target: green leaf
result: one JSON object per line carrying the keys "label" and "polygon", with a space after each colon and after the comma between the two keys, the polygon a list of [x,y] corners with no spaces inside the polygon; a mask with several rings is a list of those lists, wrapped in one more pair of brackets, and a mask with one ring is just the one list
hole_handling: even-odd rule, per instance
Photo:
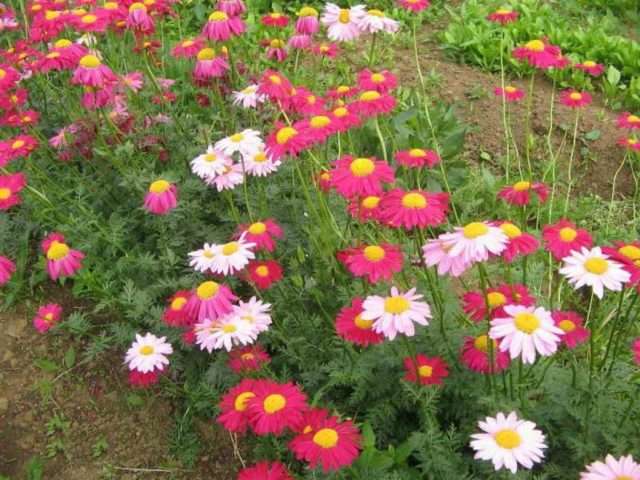
{"label": "green leaf", "polygon": [[74,366],[76,361],[76,354],[75,350],[72,345],[66,352],[64,356],[63,363],[65,367],[70,368]]}
{"label": "green leaf", "polygon": [[59,370],[59,366],[55,363],[52,361],[48,359],[37,359],[34,361],[34,365],[41,370],[48,373],[54,373],[58,371]]}
{"label": "green leaf", "polygon": [[620,81],[621,77],[621,73],[617,68],[613,66],[609,66],[608,70],[607,71],[607,79],[609,83],[613,85],[617,85]]}

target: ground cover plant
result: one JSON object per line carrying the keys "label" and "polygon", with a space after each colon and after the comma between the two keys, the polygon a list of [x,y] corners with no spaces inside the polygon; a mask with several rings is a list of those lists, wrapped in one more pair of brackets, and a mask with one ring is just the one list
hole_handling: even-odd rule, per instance
{"label": "ground cover plant", "polygon": [[[636,401],[638,396],[640,243],[637,239],[639,117],[628,111],[619,113],[619,163],[612,166],[612,184],[605,200],[580,195],[579,128],[602,75],[615,69],[632,78],[637,58],[573,58],[565,52],[579,52],[570,37],[554,38],[551,23],[529,32],[529,11],[542,6],[530,1],[511,7],[469,1],[462,7],[492,54],[486,66],[499,71],[494,107],[502,112],[504,152],[493,169],[470,163],[460,156],[469,127],[458,120],[452,107],[434,99],[420,61],[419,36],[444,11],[443,3],[413,0],[349,6],[221,0],[215,4],[149,0],[141,2],[40,1],[2,7],[3,45],[0,78],[3,140],[0,144],[0,279],[4,304],[11,305],[44,282],[58,282],[94,304],[92,311],[68,313],[52,297],[34,312],[33,327],[44,335],[71,334],[86,340],[83,362],[112,350],[123,358],[122,374],[134,388],[171,397],[182,413],[172,447],[188,465],[198,447],[189,429],[194,417],[206,418],[228,431],[242,480],[305,478],[381,479],[518,478],[604,480],[640,480]],[[553,78],[548,132],[534,132],[530,107],[543,71]],[[560,109],[574,118],[560,146],[551,140]],[[514,68],[529,79],[527,91],[510,85],[507,73]],[[619,198],[619,175],[631,175],[635,187],[627,198]],[[398,60],[416,67],[412,78],[399,78],[394,72]],[[524,119],[511,115],[517,101],[528,105]],[[106,311],[119,319],[105,322],[97,315]]]}

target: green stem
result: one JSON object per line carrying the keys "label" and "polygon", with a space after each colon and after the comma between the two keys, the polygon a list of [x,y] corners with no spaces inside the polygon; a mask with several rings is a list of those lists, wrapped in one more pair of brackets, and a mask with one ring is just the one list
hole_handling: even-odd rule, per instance
{"label": "green stem", "polygon": [[572,146],[569,163],[568,170],[568,185],[564,208],[564,216],[568,215],[567,214],[571,192],[573,184],[572,171],[573,163],[575,155],[575,151],[576,147],[578,130],[580,115],[580,109],[576,109],[575,123],[574,125]]}

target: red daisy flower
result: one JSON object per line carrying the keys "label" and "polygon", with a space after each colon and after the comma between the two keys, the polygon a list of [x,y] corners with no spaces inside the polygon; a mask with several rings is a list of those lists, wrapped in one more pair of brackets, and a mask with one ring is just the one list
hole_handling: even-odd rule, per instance
{"label": "red daisy flower", "polygon": [[513,52],[513,56],[517,59],[523,60],[533,67],[543,69],[548,69],[558,66],[560,62],[561,52],[560,48],[554,45],[547,43],[546,40],[536,39],[528,42],[523,46],[516,47]]}
{"label": "red daisy flower", "polygon": [[321,465],[324,472],[335,471],[351,464],[358,457],[361,446],[361,438],[358,430],[351,421],[340,422],[336,417],[326,417],[312,426],[312,430],[307,433],[303,433],[297,436],[290,442],[289,447],[297,459],[309,462],[311,468]]}
{"label": "red daisy flower", "polygon": [[398,151],[395,156],[397,164],[412,168],[421,168],[425,166],[431,168],[439,163],[441,159],[435,151],[418,148],[413,148],[409,150]]}
{"label": "red daisy flower", "polygon": [[539,182],[519,181],[515,183],[515,184],[503,187],[498,194],[498,197],[504,199],[508,204],[519,206],[529,205],[531,198],[530,191],[536,194],[540,203],[544,203],[548,197],[549,191],[548,187],[543,183]]}
{"label": "red daisy flower", "polygon": [[177,58],[191,58],[195,57],[202,48],[204,48],[204,41],[200,38],[193,39],[185,39],[176,44],[172,50],[171,55]]}
{"label": "red daisy flower", "polygon": [[298,121],[293,124],[293,128],[304,133],[306,137],[304,141],[308,146],[324,143],[328,137],[334,133],[336,125],[333,122],[331,117],[327,115],[317,115],[307,119]]}
{"label": "red daisy flower", "polygon": [[345,132],[353,128],[360,126],[362,122],[361,118],[355,113],[350,105],[345,104],[337,107],[332,110],[331,115],[336,132]]}
{"label": "red daisy flower", "polygon": [[82,32],[97,32],[101,33],[106,31],[110,20],[108,16],[101,14],[98,10],[80,15],[75,15],[71,17],[70,23],[78,30]]}
{"label": "red daisy flower", "polygon": [[249,280],[259,288],[263,290],[271,287],[275,283],[279,282],[283,276],[283,272],[282,268],[278,262],[274,260],[254,260],[249,262],[247,268],[249,275]]}
{"label": "red daisy flower", "polygon": [[381,280],[390,281],[394,274],[402,271],[403,261],[403,256],[401,248],[396,245],[386,243],[379,245],[365,245],[358,248],[350,249],[344,263],[350,272],[357,277],[366,277],[369,283],[376,283]]}
{"label": "red daisy flower", "polygon": [[240,471],[238,475],[238,480],[294,480],[287,470],[286,466],[279,462],[261,462],[249,467],[245,468]]}
{"label": "red daisy flower", "polygon": [[352,104],[355,112],[365,117],[371,117],[390,112],[396,108],[396,99],[387,93],[380,93],[374,90],[367,90],[360,94],[357,101]]}
{"label": "red daisy flower", "polygon": [[604,65],[595,62],[590,60],[588,60],[581,63],[575,64],[574,67],[585,72],[594,77],[598,77],[604,73],[605,69]]}
{"label": "red daisy flower", "polygon": [[634,114],[627,112],[622,113],[617,119],[617,124],[618,128],[622,128],[632,130],[636,129],[640,129],[640,117]]}
{"label": "red daisy flower", "polygon": [[523,256],[531,254],[537,251],[540,245],[538,240],[531,234],[522,232],[520,228],[510,222],[502,222],[499,226],[502,231],[508,236],[508,242],[506,248],[501,254],[502,258],[507,262],[510,263],[517,257],[521,255]]}
{"label": "red daisy flower", "polygon": [[354,96],[361,92],[359,90],[357,87],[353,86],[343,85],[339,86],[331,89],[326,92],[326,96],[331,99],[336,100]]}
{"label": "red daisy flower", "polygon": [[640,241],[628,242],[614,242],[614,247],[602,247],[602,252],[614,260],[622,264],[623,268],[631,275],[627,285],[635,285],[640,283]]}
{"label": "red daisy flower", "polygon": [[291,383],[279,384],[270,380],[261,380],[256,382],[254,390],[255,396],[250,399],[248,405],[248,411],[251,427],[257,435],[273,434],[278,435],[282,434],[286,428],[293,428],[303,421],[303,414],[308,408],[306,401],[306,395],[296,386]]}
{"label": "red daisy flower", "polygon": [[531,306],[535,304],[535,298],[531,296],[528,290],[524,285],[516,284],[502,284],[498,286],[487,288],[487,294],[486,301],[481,291],[470,291],[465,293],[462,300],[463,304],[463,310],[474,322],[479,322],[485,319],[488,305],[490,318],[497,318],[505,315],[504,308],[507,305],[511,305],[515,304],[525,306]]}
{"label": "red daisy flower", "polygon": [[312,51],[314,54],[330,58],[336,58],[340,51],[338,46],[334,43],[321,42],[312,46]]}
{"label": "red daisy flower", "polygon": [[410,11],[415,12],[419,12],[429,7],[431,2],[428,0],[398,0],[399,5],[403,8]]}
{"label": "red daisy flower", "polygon": [[266,70],[263,74],[258,84],[257,93],[266,95],[272,100],[278,100],[283,101],[289,97],[292,89],[292,86],[289,80],[282,74],[273,70]]}
{"label": "red daisy flower", "polygon": [[223,426],[226,430],[236,433],[245,433],[249,425],[248,406],[250,402],[256,395],[255,391],[258,382],[251,379],[243,379],[239,384],[232,388],[222,397],[219,407],[221,412],[216,421]]}
{"label": "red daisy flower", "polygon": [[384,339],[383,335],[372,330],[373,320],[365,320],[361,318],[363,300],[359,296],[352,300],[351,306],[342,307],[336,319],[336,330],[339,336],[346,340],[355,344],[365,347],[369,345],[381,343]]}
{"label": "red daisy flower", "polygon": [[397,77],[387,70],[385,70],[378,72],[373,72],[368,69],[366,69],[358,73],[357,81],[358,87],[363,91],[376,91],[380,93],[386,93],[396,88],[398,84]]}
{"label": "red daisy flower", "polygon": [[390,226],[396,228],[404,228],[408,230],[415,227],[422,228],[441,225],[445,220],[449,207],[448,203],[449,197],[447,193],[433,193],[420,190],[405,191],[400,189],[394,189],[384,195],[380,203],[380,220]]}
{"label": "red daisy flower", "polygon": [[617,141],[617,144],[627,149],[628,150],[636,152],[640,151],[640,140],[634,137],[631,137],[627,138],[622,138]]}
{"label": "red daisy flower", "polygon": [[513,11],[505,8],[501,8],[488,15],[487,18],[490,21],[504,25],[517,21],[519,14],[517,11]]}
{"label": "red daisy flower", "polygon": [[331,181],[332,185],[341,196],[348,199],[357,196],[380,195],[383,191],[383,183],[390,183],[395,181],[394,171],[386,162],[378,160],[374,157],[367,158],[363,157],[355,158],[349,155],[346,155],[334,162],[334,166],[331,172]]}
{"label": "red daisy flower", "polygon": [[11,277],[16,271],[16,266],[14,262],[10,259],[4,256],[0,255],[0,287],[8,283]]}
{"label": "red daisy flower", "polygon": [[268,252],[273,252],[276,246],[275,239],[283,239],[283,232],[280,226],[272,219],[265,219],[267,220],[257,221],[251,224],[240,225],[237,230],[234,238],[240,238],[244,233],[246,242],[254,243],[256,245],[254,249],[256,251],[264,250]]}
{"label": "red daisy flower", "polygon": [[102,64],[98,57],[89,54],[82,57],[79,62],[78,66],[74,72],[71,81],[72,83],[86,86],[97,87],[103,87],[108,83],[113,83],[117,82],[117,78],[110,68]]}
{"label": "red daisy flower", "polygon": [[271,156],[273,160],[277,160],[286,155],[295,156],[308,146],[307,144],[305,132],[296,129],[290,126],[285,126],[278,124],[275,130],[268,135],[266,142],[266,153]]}
{"label": "red daisy flower", "polygon": [[573,250],[580,251],[582,247],[589,248],[594,244],[591,236],[586,230],[576,228],[575,224],[565,219],[561,219],[556,224],[543,226],[542,236],[545,243],[545,248],[552,253],[555,259],[559,261],[569,255]]}
{"label": "red daisy flower", "polygon": [[484,334],[476,337],[466,336],[464,342],[461,354],[461,361],[466,367],[475,372],[483,374],[498,373],[509,367],[510,359],[508,352],[503,352],[499,350],[499,343],[495,340],[491,340],[493,343],[493,355],[494,357],[493,368],[490,368],[489,342],[490,340],[488,336]]}
{"label": "red daisy flower", "polygon": [[9,65],[5,64],[0,64],[0,91],[7,91],[13,88],[16,84],[20,78],[19,74],[14,68]]}
{"label": "red daisy flower", "polygon": [[168,325],[173,327],[190,325],[195,322],[195,318],[190,318],[187,314],[187,310],[185,307],[192,294],[189,290],[180,290],[170,297],[168,306],[165,309],[163,313],[163,321]]}
{"label": "red daisy flower", "polygon": [[326,115],[325,108],[325,101],[323,98],[316,95],[304,87],[295,87],[293,90],[288,101],[289,108],[298,113],[305,116],[316,115]]}
{"label": "red daisy flower", "polygon": [[575,312],[569,311],[552,311],[552,317],[556,326],[561,329],[564,333],[561,337],[562,343],[570,349],[572,349],[588,340],[591,332],[583,326],[583,320],[581,316]]}
{"label": "red daisy flower", "polygon": [[581,108],[588,105],[592,103],[592,98],[590,94],[586,92],[579,92],[573,89],[569,89],[562,92],[560,96],[560,102],[564,105],[571,108]]}
{"label": "red daisy flower", "polygon": [[415,358],[407,357],[403,360],[405,371],[405,380],[423,385],[438,385],[442,384],[442,380],[448,376],[448,366],[442,358],[438,357],[428,357],[422,354],[417,354]]}
{"label": "red daisy flower", "polygon": [[268,14],[261,17],[261,23],[266,26],[277,27],[281,28],[286,26],[289,22],[289,17],[281,13],[277,12],[273,12]]}
{"label": "red daisy flower", "polygon": [[380,206],[381,196],[372,195],[362,198],[352,198],[348,206],[348,211],[352,217],[358,219],[359,221],[374,220],[378,220],[380,215]]}
{"label": "red daisy flower", "polygon": [[21,157],[25,157],[38,147],[38,142],[34,137],[27,135],[19,135],[6,141],[0,142],[0,168],[6,165],[11,161]]}
{"label": "red daisy flower", "polygon": [[19,88],[12,92],[2,91],[0,88],[0,108],[4,110],[12,110],[17,109],[26,103],[28,95],[28,91],[23,88]]}
{"label": "red daisy flower", "polygon": [[508,102],[517,102],[523,99],[525,95],[524,91],[513,86],[505,86],[504,89],[500,87],[495,88],[494,91],[495,96],[502,97]]}
{"label": "red daisy flower", "polygon": [[269,363],[272,359],[267,352],[259,344],[255,344],[232,350],[229,354],[228,366],[237,374],[243,374],[249,372],[257,371],[261,369],[262,365]]}
{"label": "red daisy flower", "polygon": [[5,175],[0,175],[0,210],[7,210],[12,207],[21,203],[20,191],[27,185],[25,174],[20,173]]}

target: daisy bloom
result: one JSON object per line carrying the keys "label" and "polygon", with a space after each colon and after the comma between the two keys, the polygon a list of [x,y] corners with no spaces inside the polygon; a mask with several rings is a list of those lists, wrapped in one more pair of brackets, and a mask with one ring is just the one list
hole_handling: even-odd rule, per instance
{"label": "daisy bloom", "polygon": [[602,251],[612,259],[622,264],[623,268],[630,274],[629,285],[637,285],[640,281],[640,241],[634,241],[629,243],[625,242],[614,242],[614,247],[602,247]]}
{"label": "daisy bloom", "polygon": [[524,364],[534,364],[537,353],[542,356],[549,356],[555,353],[564,333],[562,329],[556,327],[550,313],[542,307],[515,305],[508,305],[504,307],[505,316],[493,319],[489,333],[490,338],[500,341],[499,349],[504,352],[508,351],[512,360],[520,356]]}
{"label": "daisy bloom", "polygon": [[79,251],[71,249],[67,244],[63,235],[55,232],[48,235],[41,243],[41,248],[46,257],[47,263],[47,270],[50,277],[54,281],[61,277],[66,277],[74,275],[81,267],[84,254]]}
{"label": "daisy bloom", "polygon": [[590,60],[585,61],[574,65],[574,67],[585,72],[594,77],[598,77],[604,73],[605,69],[604,65],[595,62]]}
{"label": "daisy bloom", "polygon": [[214,186],[219,193],[225,190],[230,190],[243,183],[245,178],[242,166],[240,163],[234,163],[230,159],[226,164],[222,173],[214,177],[209,177],[205,179],[206,185]]}
{"label": "daisy bloom", "polygon": [[244,468],[239,472],[237,480],[294,480],[292,476],[289,473],[285,465],[277,461],[275,462],[261,462],[249,467]]}
{"label": "daisy bloom", "polygon": [[346,466],[351,465],[358,456],[361,448],[361,437],[359,431],[351,421],[340,422],[336,417],[326,417],[315,423],[308,432],[299,434],[290,442],[289,447],[297,459],[307,461],[312,469],[321,464],[324,473],[336,471]]}
{"label": "daisy bloom", "polygon": [[489,317],[492,318],[500,317],[505,315],[504,306],[515,304],[525,306],[533,306],[536,300],[530,294],[526,286],[518,284],[502,284],[497,286],[487,288],[486,293],[486,299],[481,291],[470,291],[465,293],[462,298],[462,307],[464,312],[475,322],[479,322],[485,319],[487,315],[487,305],[489,309]]}
{"label": "daisy bloom", "polygon": [[473,434],[470,446],[476,452],[474,458],[484,460],[491,460],[496,471],[506,468],[514,475],[520,466],[530,470],[537,463],[541,462],[544,457],[544,451],[547,447],[545,436],[540,430],[536,429],[536,425],[532,422],[520,419],[514,411],[506,416],[500,411],[495,418],[489,417],[478,423],[481,433]]}
{"label": "daisy bloom", "polygon": [[368,9],[365,13],[357,22],[358,28],[363,32],[367,32],[373,34],[380,32],[390,33],[392,34],[397,32],[400,26],[399,22],[386,16],[383,11],[376,9]]}
{"label": "daisy bloom", "polygon": [[263,74],[258,84],[257,93],[266,96],[271,99],[283,101],[288,98],[293,87],[288,79],[278,72],[271,70],[266,70]]}
{"label": "daisy bloom", "polygon": [[246,13],[247,9],[243,1],[244,0],[218,0],[217,4],[217,8],[221,11],[232,17],[241,15]]}
{"label": "daisy bloom", "polygon": [[304,50],[310,48],[313,42],[313,38],[309,35],[303,34],[298,34],[291,36],[287,42],[287,44],[290,48],[300,50]]}
{"label": "daisy bloom", "polygon": [[409,230],[416,227],[421,228],[437,226],[445,221],[449,206],[449,197],[447,193],[433,193],[420,190],[404,191],[400,189],[394,189],[384,194],[380,203],[380,221],[394,228],[402,228]]}
{"label": "daisy bloom", "polygon": [[190,164],[193,173],[203,179],[213,178],[223,173],[224,173],[226,166],[232,161],[229,157],[209,144],[205,153],[197,156]]}
{"label": "daisy bloom", "polygon": [[279,263],[273,260],[257,260],[249,262],[247,268],[250,282],[254,284],[258,288],[262,290],[270,288],[275,283],[279,282],[283,276],[282,274],[283,270]]}
{"label": "daisy bloom", "polygon": [[243,108],[247,109],[252,108],[256,108],[260,104],[265,102],[267,97],[263,94],[258,93],[258,84],[250,84],[242,90],[232,92],[232,103]]}
{"label": "daisy bloom", "polygon": [[224,316],[231,312],[233,308],[232,303],[236,298],[232,291],[225,285],[210,280],[202,283],[198,286],[190,297],[186,305],[186,312],[189,317],[202,321],[206,319],[210,319],[214,320]]}
{"label": "daisy bloom", "polygon": [[390,281],[395,273],[402,271],[403,261],[403,256],[400,246],[386,243],[378,245],[364,245],[358,248],[350,249],[344,263],[350,272],[357,277],[366,277],[369,283],[376,283],[380,281]]}
{"label": "daisy bloom", "polygon": [[357,115],[352,107],[348,105],[343,105],[333,109],[331,112],[331,116],[336,132],[345,132],[353,128],[360,126],[363,120]]}
{"label": "daisy bloom", "polygon": [[451,243],[451,249],[449,253],[452,257],[460,255],[465,262],[472,263],[488,260],[490,254],[495,255],[501,254],[506,247],[508,242],[508,237],[500,228],[485,222],[473,222],[463,227],[456,227],[454,232],[441,235],[440,239]]}
{"label": "daisy bloom", "polygon": [[195,57],[200,50],[204,47],[204,41],[199,38],[188,38],[181,41],[175,45],[171,52],[171,55],[177,58],[190,58]]}
{"label": "daisy bloom", "polygon": [[369,90],[374,90],[381,93],[385,93],[396,88],[398,83],[396,76],[387,70],[385,70],[378,72],[373,72],[368,69],[366,69],[359,72],[357,79],[358,88],[364,91]]}
{"label": "daisy bloom", "polygon": [[421,168],[426,166],[430,168],[438,164],[441,160],[438,154],[432,150],[427,150],[420,148],[413,148],[409,150],[398,151],[395,155],[396,162],[400,165],[411,168]]}
{"label": "daisy bloom", "polygon": [[292,429],[303,421],[303,414],[308,408],[306,401],[307,397],[298,387],[291,383],[279,384],[270,380],[262,380],[255,383],[255,396],[250,399],[248,405],[248,413],[251,427],[256,434],[261,436],[269,434],[280,435],[288,428]]}
{"label": "daisy bloom", "polygon": [[413,288],[402,294],[397,288],[392,286],[390,296],[384,297],[375,295],[367,297],[363,303],[362,320],[374,320],[372,327],[375,332],[381,333],[390,340],[394,340],[398,333],[408,336],[415,336],[415,323],[425,326],[429,324],[428,319],[432,318],[430,307],[426,302],[420,301],[424,296],[414,293],[417,289]]}
{"label": "daisy bloom", "polygon": [[250,298],[247,302],[241,300],[233,308],[233,315],[248,323],[251,327],[256,335],[269,329],[269,328],[272,323],[272,319],[270,314],[271,304],[265,303],[254,296]]}
{"label": "daisy bloom", "polygon": [[607,455],[604,461],[596,461],[587,466],[585,471],[580,474],[580,480],[640,480],[640,464],[634,461],[632,455],[624,456],[617,459],[611,455]]}
{"label": "daisy bloom", "polygon": [[177,292],[169,298],[167,307],[165,309],[162,318],[165,324],[172,326],[187,326],[193,324],[193,319],[188,317],[186,306],[187,303],[192,294],[189,290],[182,290]]}
{"label": "daisy bloom", "polygon": [[20,75],[14,68],[9,65],[0,63],[0,91],[7,91],[13,88],[20,79]]}
{"label": "daisy bloom", "polygon": [[[485,333],[476,337],[469,336],[465,338],[461,354],[461,361],[466,367],[475,372],[483,374],[499,373],[507,368],[511,362],[508,353],[500,351],[498,347],[499,343],[495,340],[489,338]],[[493,344],[493,354],[494,362],[492,369],[490,364],[489,345],[490,340]]]}
{"label": "daisy bloom", "polygon": [[20,193],[27,184],[25,175],[21,173],[15,173],[17,174],[0,175],[0,211],[7,210],[12,207],[21,203]]}
{"label": "daisy bloom", "polygon": [[196,251],[189,252],[188,256],[190,257],[189,264],[195,271],[205,273],[212,269],[217,251],[217,246],[214,244],[205,243],[202,249],[194,250]]}
{"label": "daisy bloom", "polygon": [[163,179],[159,179],[150,184],[148,191],[144,199],[144,208],[151,213],[158,215],[164,215],[175,208],[177,205],[177,190],[176,186]]}
{"label": "daisy bloom", "polygon": [[631,275],[624,269],[622,264],[609,259],[607,255],[603,254],[600,247],[595,247],[590,249],[582,247],[580,251],[572,251],[568,256],[563,259],[564,265],[560,268],[559,273],[567,278],[568,282],[576,289],[580,288],[585,285],[591,287],[594,294],[600,299],[603,297],[605,288],[613,291],[618,291],[622,290],[624,284],[629,281]]}
{"label": "daisy bloom", "polygon": [[630,137],[628,138],[622,138],[617,141],[618,145],[625,148],[630,151],[636,152],[640,152],[640,140],[639,140],[635,137]]}
{"label": "daisy bloom", "polygon": [[386,93],[381,93],[375,90],[367,90],[360,94],[357,101],[352,104],[355,112],[358,113],[364,117],[371,117],[390,112],[396,108],[396,101],[394,97]]}
{"label": "daisy bloom", "polygon": [[14,262],[8,258],[4,256],[0,255],[0,287],[8,283],[11,277],[16,271],[16,266]]}
{"label": "daisy bloom", "polygon": [[266,58],[272,60],[279,62],[283,62],[287,58],[288,54],[286,48],[286,43],[281,39],[273,39],[269,41],[268,46],[266,52]]}
{"label": "daisy bloom", "polygon": [[351,216],[361,221],[371,220],[375,220],[379,219],[380,209],[379,207],[381,198],[381,196],[371,195],[363,198],[353,198],[348,206],[348,210]]}
{"label": "daisy bloom", "polygon": [[289,22],[289,17],[281,13],[277,12],[273,12],[266,15],[262,16],[260,21],[263,25],[267,26],[276,27],[282,28],[287,26]]}
{"label": "daisy bloom", "polygon": [[48,304],[39,308],[37,313],[33,320],[33,325],[38,332],[42,334],[47,332],[51,328],[59,322],[62,314],[62,307],[57,304]]}
{"label": "daisy bloom", "polygon": [[244,234],[246,241],[256,244],[254,250],[257,251],[263,250],[269,252],[275,251],[275,239],[283,239],[283,232],[281,227],[276,223],[274,219],[266,219],[261,221],[257,221],[251,224],[245,224],[239,226],[235,236],[237,239]]}
{"label": "daisy bloom", "polygon": [[632,130],[636,129],[640,129],[640,117],[634,114],[627,112],[622,113],[617,119],[617,127],[620,128]]}
{"label": "daisy bloom", "polygon": [[494,91],[495,96],[502,97],[504,98],[506,102],[517,102],[523,99],[525,95],[524,91],[516,87],[512,86],[505,86],[504,89],[500,87],[495,88]]}
{"label": "daisy bloom", "polygon": [[559,47],[549,44],[544,40],[538,39],[528,41],[525,45],[515,48],[512,55],[517,59],[525,61],[531,66],[535,68],[546,69],[552,68],[558,65],[558,58],[561,54]]}
{"label": "daisy bloom", "polygon": [[571,108],[580,108],[588,105],[592,103],[592,98],[590,94],[586,92],[579,92],[572,89],[568,89],[561,92],[560,97],[560,102],[564,105]]}
{"label": "daisy bloom", "polygon": [[504,200],[511,205],[520,206],[529,205],[531,198],[531,192],[537,196],[540,203],[544,203],[548,197],[549,189],[544,183],[538,182],[531,182],[522,180],[515,183],[515,184],[503,187],[498,194],[498,197]]}
{"label": "daisy bloom", "polygon": [[232,350],[229,354],[228,367],[237,374],[244,374],[250,372],[261,370],[262,365],[269,363],[271,359],[267,352],[259,345],[250,345],[241,348]]}
{"label": "daisy bloom", "polygon": [[157,337],[149,332],[144,335],[136,334],[136,338],[127,352],[125,358],[124,362],[128,364],[129,372],[129,380],[132,385],[142,387],[148,386],[157,382],[159,374],[162,373],[169,364],[167,356],[173,353],[173,349],[170,343],[166,342],[166,337]]}
{"label": "daisy bloom", "polygon": [[318,32],[320,26],[318,19],[319,14],[317,10],[309,6],[305,6],[296,13],[298,18],[296,22],[295,29],[296,33],[303,35],[313,35]]}
{"label": "daisy bloom", "polygon": [[126,20],[126,27],[138,33],[146,35],[152,34],[155,29],[154,23],[152,17],[150,16],[144,3],[134,2],[129,6],[127,19]]}
{"label": "daisy bloom", "polygon": [[464,259],[459,255],[450,255],[450,252],[455,243],[449,240],[443,240],[442,237],[448,234],[441,234],[438,238],[428,240],[426,244],[422,247],[424,263],[430,267],[437,266],[437,271],[438,275],[443,276],[448,274],[454,277],[458,277],[470,267],[472,263]]}
{"label": "daisy bloom", "polygon": [[245,31],[246,27],[242,19],[238,16],[230,16],[222,10],[216,10],[210,14],[207,22],[204,26],[201,33],[203,37],[209,40],[219,42],[224,42],[230,39],[231,37],[240,35]]}
{"label": "daisy bloom", "polygon": [[346,198],[357,196],[379,195],[383,190],[383,183],[391,183],[395,181],[394,171],[386,162],[378,160],[374,157],[369,158],[361,157],[355,158],[349,155],[346,155],[334,162],[334,167],[331,173],[331,183],[340,195]]}
{"label": "daisy bloom", "polygon": [[110,68],[102,64],[100,60],[96,55],[89,54],[82,57],[79,61],[78,66],[73,73],[71,81],[72,83],[91,87],[103,87],[107,84],[117,82],[117,76],[112,72]]}
{"label": "daisy bloom", "polygon": [[315,115],[308,119],[298,121],[294,123],[293,127],[297,130],[304,131],[306,138],[306,144],[310,146],[313,145],[324,143],[328,137],[335,132],[335,126],[330,115]]}
{"label": "daisy bloom", "polygon": [[230,156],[237,152],[243,155],[250,155],[262,149],[263,145],[260,132],[252,129],[246,129],[240,132],[235,133],[216,142],[213,148],[224,153],[225,155]]}
{"label": "daisy bloom", "polygon": [[519,14],[517,11],[513,11],[509,9],[505,8],[499,8],[499,9],[488,15],[487,18],[490,21],[504,25],[517,21]]}
{"label": "daisy bloom", "polygon": [[364,320],[361,315],[363,311],[362,305],[364,300],[356,296],[352,301],[351,305],[342,308],[336,318],[336,330],[339,336],[348,341],[360,346],[367,347],[365,346],[381,343],[384,339],[383,335],[372,330],[373,320]]}
{"label": "daisy bloom", "polygon": [[414,358],[408,357],[403,360],[405,371],[404,380],[423,385],[441,385],[443,379],[447,377],[449,373],[447,365],[443,359],[439,357],[428,357],[422,354],[417,354]]}
{"label": "daisy bloom", "polygon": [[249,419],[247,409],[249,401],[255,397],[255,389],[256,381],[252,379],[244,379],[239,383],[223,395],[219,404],[220,414],[215,421],[227,430],[234,433],[246,433],[249,423]]}
{"label": "daisy bloom", "polygon": [[278,126],[276,130],[269,135],[266,141],[266,153],[271,156],[274,160],[278,160],[286,155],[295,156],[308,146],[307,145],[304,134],[292,127],[288,126]]}
{"label": "daisy bloom", "polygon": [[593,243],[591,235],[586,230],[577,228],[575,224],[565,219],[562,219],[555,224],[543,226],[542,236],[545,243],[545,247],[553,256],[557,260],[561,260],[572,253],[572,251],[579,250],[584,247],[590,248]]}
{"label": "daisy bloom", "polygon": [[334,43],[321,42],[312,46],[312,51],[314,54],[329,58],[335,58],[339,54],[340,50],[338,46]]}
{"label": "daisy bloom", "polygon": [[215,350],[225,349],[227,351],[231,351],[235,346],[251,344],[256,340],[257,334],[253,329],[251,324],[232,314],[214,320],[206,319],[203,321],[195,324],[194,330],[196,335],[196,343],[201,349],[211,353]]}
{"label": "daisy bloom", "polygon": [[424,10],[430,6],[430,0],[398,0],[399,6],[403,8],[412,12],[420,12]]}
{"label": "daisy bloom", "polygon": [[210,269],[212,273],[221,274],[227,276],[243,270],[250,260],[254,259],[255,255],[253,251],[255,244],[248,242],[242,236],[236,240],[220,245],[216,245],[215,250],[215,255],[211,260],[212,264]]}
{"label": "daisy bloom", "polygon": [[327,35],[330,40],[335,41],[342,42],[354,40],[361,35],[361,31],[359,27],[360,22],[366,14],[365,5],[357,5],[347,9],[342,9],[338,6],[332,3],[327,3],[325,7],[320,20],[323,25],[327,27]]}
{"label": "daisy bloom", "polygon": [[6,141],[0,141],[0,167],[6,166],[9,162],[19,158],[29,156],[38,146],[38,141],[33,137],[29,135],[25,135],[21,134]]}
{"label": "daisy bloom", "polygon": [[218,78],[224,76],[230,67],[224,55],[216,53],[215,49],[208,47],[204,47],[196,54],[196,63],[193,72],[193,76],[196,81],[201,83],[205,83],[212,78]]}
{"label": "daisy bloom", "polygon": [[505,234],[508,238],[508,243],[501,255],[504,260],[508,263],[512,262],[519,256],[525,256],[536,252],[540,245],[538,239],[529,233],[522,232],[520,228],[510,222],[503,222],[498,226]]}
{"label": "daisy bloom", "polygon": [[591,332],[583,326],[583,320],[581,316],[575,312],[569,311],[552,311],[552,317],[556,326],[561,329],[564,333],[562,337],[562,343],[570,349],[572,349],[588,340]]}

